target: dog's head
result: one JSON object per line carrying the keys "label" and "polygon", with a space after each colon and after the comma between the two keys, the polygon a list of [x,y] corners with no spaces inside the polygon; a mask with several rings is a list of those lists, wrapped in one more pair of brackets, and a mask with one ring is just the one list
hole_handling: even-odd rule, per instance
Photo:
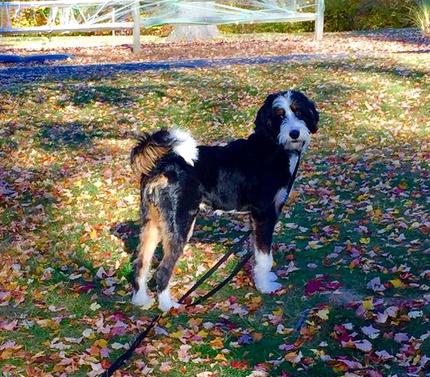
{"label": "dog's head", "polygon": [[318,127],[319,115],[313,102],[300,92],[291,90],[270,95],[266,98],[265,102],[258,112],[255,121],[255,133],[270,138],[281,144],[286,150],[293,150],[300,151],[306,148],[310,141],[310,133],[316,133]]}

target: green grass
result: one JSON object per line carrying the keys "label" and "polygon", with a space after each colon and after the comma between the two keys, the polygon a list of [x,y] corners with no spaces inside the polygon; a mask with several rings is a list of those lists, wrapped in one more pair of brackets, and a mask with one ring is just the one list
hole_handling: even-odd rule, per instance
{"label": "green grass", "polygon": [[[276,268],[283,270],[291,261],[300,269],[281,279],[286,289],[279,296],[261,296],[252,286],[249,268],[195,312],[164,318],[161,326],[169,335],[153,335],[122,372],[138,376],[146,366],[154,376],[197,376],[205,371],[217,376],[249,376],[254,369],[266,370],[268,375],[315,376],[341,376],[346,373],[334,360],[343,356],[362,364],[361,376],[373,369],[385,375],[405,375],[408,363],[418,365],[423,355],[429,356],[428,270],[429,261],[429,198],[430,84],[424,61],[406,54],[395,58],[268,66],[253,66],[122,74],[106,78],[86,78],[3,86],[0,95],[0,132],[0,182],[12,192],[1,197],[0,218],[1,253],[0,346],[9,340],[15,342],[0,350],[0,371],[24,376],[45,373],[85,376],[98,362],[103,365],[122,352],[111,345],[128,342],[157,310],[145,311],[130,306],[132,255],[137,246],[138,220],[138,184],[127,165],[134,132],[176,125],[190,130],[203,143],[248,136],[257,110],[268,93],[287,88],[300,89],[316,102],[321,113],[321,124],[303,163],[293,197],[285,209],[274,241]],[[209,217],[199,219],[191,244],[178,265],[173,291],[179,296],[228,249],[229,241],[240,236],[245,217]],[[374,348],[369,353],[343,346],[337,336],[335,326],[350,323],[357,340],[368,339]],[[337,295],[330,289],[306,297],[305,284],[322,275],[342,285]],[[405,360],[401,360],[402,348],[392,337],[402,332],[414,337]],[[383,324],[375,322],[376,314],[390,307],[398,307],[398,315]],[[388,286],[382,294],[366,288],[367,282],[376,277]],[[198,292],[203,292],[227,274],[234,264],[233,260]],[[371,325],[380,330],[381,336],[370,340],[359,328]],[[374,352],[385,350],[396,358],[382,362]],[[375,305],[360,314],[359,306],[370,302]],[[420,317],[408,318],[410,311],[422,311]],[[177,354],[184,345],[191,346],[185,355]],[[52,340],[67,347],[63,350],[53,347]],[[251,340],[239,345],[238,341],[249,334]],[[160,371],[163,362],[169,363],[169,371]],[[300,319],[304,323],[301,331],[294,330]],[[318,317],[319,311],[328,309],[327,317]],[[106,343],[110,355],[100,353]],[[279,345],[295,345],[288,352]],[[300,351],[302,356],[298,362],[291,361]]]}

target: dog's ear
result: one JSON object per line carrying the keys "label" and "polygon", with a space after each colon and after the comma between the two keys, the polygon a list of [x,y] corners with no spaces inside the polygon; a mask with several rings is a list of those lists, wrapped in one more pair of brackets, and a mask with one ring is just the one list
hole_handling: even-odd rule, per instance
{"label": "dog's ear", "polygon": [[266,98],[264,103],[258,111],[256,118],[254,122],[255,126],[255,132],[258,134],[262,134],[267,136],[270,135],[271,123],[271,119],[272,105],[274,100],[277,96],[277,94],[271,94]]}
{"label": "dog's ear", "polygon": [[309,121],[310,119],[310,124],[308,124],[308,127],[311,132],[312,133],[316,133],[318,129],[319,116],[319,112],[317,110],[313,101],[309,100],[308,99],[309,103],[310,115],[311,115]]}

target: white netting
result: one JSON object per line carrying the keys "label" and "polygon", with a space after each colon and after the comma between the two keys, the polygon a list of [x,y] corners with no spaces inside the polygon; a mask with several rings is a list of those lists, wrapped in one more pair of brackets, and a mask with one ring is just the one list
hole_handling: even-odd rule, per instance
{"label": "white netting", "polygon": [[138,2],[131,0],[78,0],[72,1],[61,0],[57,1],[7,2],[0,2],[0,11],[7,15],[12,14],[17,18],[23,9],[30,8],[37,9],[46,8],[46,19],[48,25],[91,25],[112,22],[113,12],[115,21],[123,21],[130,20],[133,7],[139,6],[143,26],[147,27],[166,24],[220,24],[311,20],[314,16],[315,0],[239,0],[235,1],[221,0],[214,1],[196,0],[145,0]]}
{"label": "white netting", "polygon": [[236,23],[269,22],[295,20],[301,17],[304,19],[311,17],[311,9],[316,4],[312,1],[276,0],[247,0],[237,1],[171,0],[160,2],[151,2],[150,13],[143,21],[144,26],[149,26],[167,24],[225,24]]}

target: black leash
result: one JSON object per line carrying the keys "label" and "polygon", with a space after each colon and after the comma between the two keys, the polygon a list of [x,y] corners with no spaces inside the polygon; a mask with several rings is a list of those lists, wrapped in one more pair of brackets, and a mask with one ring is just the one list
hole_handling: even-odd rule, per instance
{"label": "black leash", "polygon": [[[157,314],[151,321],[145,330],[138,335],[128,349],[114,361],[107,371],[103,374],[105,377],[109,377],[125,363],[133,354],[135,350],[148,335],[153,328],[163,316],[163,314]],[[217,270],[236,250],[239,247],[244,243],[251,233],[250,229],[236,244],[234,244],[228,252],[209,270],[180,298],[178,302],[182,304],[186,298],[187,298]],[[186,308],[195,306],[203,302],[215,294],[227,284],[239,272],[252,256],[252,252],[248,251],[241,259],[229,275],[224,280],[203,296],[200,297],[191,303],[186,305]],[[293,173],[287,188],[288,194],[287,199],[289,195],[296,177],[301,157],[301,153],[297,151],[297,162]]]}
{"label": "black leash", "polygon": [[[121,367],[133,354],[135,350],[148,335],[154,327],[163,316],[164,315],[160,313],[153,318],[144,331],[141,332],[135,339],[127,350],[115,360],[109,368],[103,375],[106,377],[112,376],[115,371],[121,368]],[[209,270],[180,298],[178,302],[181,303],[187,298],[223,264],[246,240],[252,231],[248,231],[237,243],[233,245],[229,251]],[[201,303],[216,293],[228,283],[243,267],[252,256],[252,252],[248,251],[241,259],[229,275],[221,282],[206,294],[186,306],[186,308],[195,306]]]}

